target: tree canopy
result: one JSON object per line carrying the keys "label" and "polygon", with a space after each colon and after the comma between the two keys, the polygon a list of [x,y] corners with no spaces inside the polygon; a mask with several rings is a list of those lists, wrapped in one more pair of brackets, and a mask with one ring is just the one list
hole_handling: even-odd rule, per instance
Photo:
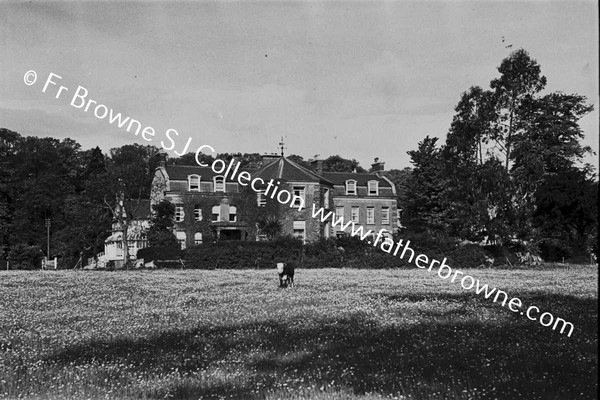
{"label": "tree canopy", "polygon": [[541,243],[552,235],[575,247],[597,237],[597,212],[589,208],[593,187],[597,188],[591,166],[582,164],[584,156],[591,152],[590,148],[581,144],[583,133],[578,123],[580,119],[594,109],[584,96],[559,92],[543,93],[547,80],[541,73],[541,67],[525,50],[519,49],[503,60],[498,68],[499,76],[490,81],[490,90],[472,87],[461,95],[444,144],[438,146],[437,139],[428,137],[420,143],[418,149],[408,152],[414,166],[409,183],[406,198],[408,221],[415,229],[424,228],[441,231],[461,239],[502,243],[518,240],[533,243]]}

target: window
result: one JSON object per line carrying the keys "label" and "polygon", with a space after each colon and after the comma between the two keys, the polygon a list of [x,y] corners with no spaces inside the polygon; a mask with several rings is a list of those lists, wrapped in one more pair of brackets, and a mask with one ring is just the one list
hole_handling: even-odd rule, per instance
{"label": "window", "polygon": [[194,217],[195,221],[202,221],[202,213],[201,206],[197,204],[194,208]]}
{"label": "window", "polygon": [[266,197],[263,190],[257,192],[257,203],[258,207],[265,207],[266,205]]}
{"label": "window", "polygon": [[359,222],[359,207],[352,207],[351,212],[351,218],[353,222]]}
{"label": "window", "polygon": [[175,222],[180,222],[184,221],[184,210],[183,205],[175,205]]}
{"label": "window", "polygon": [[221,176],[217,176],[215,177],[214,178],[214,191],[217,192],[225,192],[225,178]]}
{"label": "window", "polygon": [[378,181],[375,181],[373,180],[368,182],[368,195],[371,196],[378,196]]}
{"label": "window", "polygon": [[200,191],[200,176],[196,175],[189,175],[188,178],[188,190],[191,191]]}
{"label": "window", "polygon": [[202,233],[197,232],[197,233],[194,234],[194,244],[197,245],[202,244]]}
{"label": "window", "polygon": [[388,224],[390,223],[389,212],[389,207],[382,207],[382,219],[381,223],[384,224]]}
{"label": "window", "polygon": [[323,207],[324,209],[328,209],[329,207],[330,194],[330,190],[329,188],[325,188],[324,190],[324,194],[323,203],[324,203]]}
{"label": "window", "polygon": [[225,191],[229,193],[238,193],[239,191],[239,187],[238,183],[232,182],[228,182],[227,184],[226,182],[226,187]]}
{"label": "window", "polygon": [[185,249],[186,247],[186,233],[181,231],[177,231],[176,233],[176,237],[179,243],[180,243],[181,249]]}
{"label": "window", "polygon": [[236,222],[237,220],[237,208],[234,206],[230,205],[229,208],[229,222]]}
{"label": "window", "polygon": [[346,195],[356,195],[356,181],[354,180],[347,180],[346,183]]}
{"label": "window", "polygon": [[336,207],[335,215],[338,220],[342,218],[343,218],[344,214],[344,207]]}
{"label": "window", "polygon": [[367,224],[375,224],[375,218],[374,207],[367,207]]}
{"label": "window", "polygon": [[212,221],[214,222],[218,222],[220,219],[220,205],[217,205],[212,207]]}
{"label": "window", "polygon": [[293,224],[293,236],[302,240],[305,241],[305,221],[294,221]]}
{"label": "window", "polygon": [[293,206],[297,206],[295,207],[302,206],[302,208],[305,204],[305,187],[303,186],[294,186],[293,189],[293,197],[294,201]]}

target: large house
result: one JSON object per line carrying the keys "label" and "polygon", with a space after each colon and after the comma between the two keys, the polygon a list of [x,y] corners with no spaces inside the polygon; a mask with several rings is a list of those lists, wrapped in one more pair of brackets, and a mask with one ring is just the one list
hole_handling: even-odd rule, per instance
{"label": "large house", "polygon": [[[398,231],[398,209],[394,184],[383,175],[383,164],[376,159],[371,173],[348,173],[322,172],[322,161],[315,161],[312,169],[306,168],[281,155],[264,155],[260,169],[239,169],[238,173],[244,171],[254,179],[258,179],[264,184],[256,185],[257,192],[248,185],[244,186],[230,176],[216,173],[210,167],[174,165],[167,165],[166,153],[162,153],[160,164],[155,173],[152,190],[151,204],[155,204],[165,198],[175,204],[175,234],[182,247],[220,240],[261,240],[266,236],[259,228],[261,220],[267,217],[279,219],[281,226],[281,233],[296,236],[305,241],[312,241],[342,234],[339,224],[334,227],[330,218],[324,222],[319,219],[312,218],[313,204],[318,210],[321,206],[327,212],[332,211],[337,218],[341,217],[376,233],[382,228],[390,235]],[[281,192],[288,190],[292,201],[283,204],[266,185],[271,180]]]}

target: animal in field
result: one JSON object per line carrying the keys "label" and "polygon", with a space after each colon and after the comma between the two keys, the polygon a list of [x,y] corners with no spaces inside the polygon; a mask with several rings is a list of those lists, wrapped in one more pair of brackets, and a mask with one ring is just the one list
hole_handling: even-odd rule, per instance
{"label": "animal in field", "polygon": [[285,288],[289,286],[292,287],[294,286],[294,277],[295,267],[293,263],[289,262],[278,262],[276,266],[277,266],[277,270],[279,275],[280,287]]}

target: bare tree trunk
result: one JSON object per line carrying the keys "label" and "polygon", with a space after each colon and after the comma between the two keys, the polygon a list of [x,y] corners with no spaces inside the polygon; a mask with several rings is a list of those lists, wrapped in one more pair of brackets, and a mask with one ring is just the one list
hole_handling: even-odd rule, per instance
{"label": "bare tree trunk", "polygon": [[506,172],[509,172],[510,155],[511,151],[511,142],[513,131],[513,111],[511,108],[510,114],[508,132],[507,137],[505,142],[506,152],[506,162],[505,164]]}

